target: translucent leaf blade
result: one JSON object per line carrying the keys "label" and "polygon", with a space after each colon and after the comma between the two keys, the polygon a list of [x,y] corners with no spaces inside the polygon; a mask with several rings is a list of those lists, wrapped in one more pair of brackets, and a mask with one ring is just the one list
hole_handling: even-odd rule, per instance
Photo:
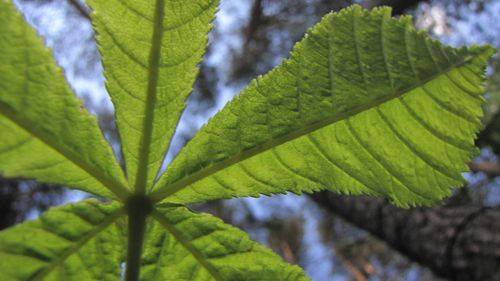
{"label": "translucent leaf blade", "polygon": [[81,101],[76,98],[67,84],[61,71],[56,65],[49,50],[45,48],[42,41],[28,25],[14,7],[10,1],[2,0],[0,4],[0,73],[1,80],[0,85],[0,172],[9,177],[21,177],[34,178],[43,182],[55,183],[76,188],[104,197],[121,197],[127,193],[125,178],[109,146],[105,140],[94,117],[85,110]]}
{"label": "translucent leaf blade", "polygon": [[120,218],[122,214],[118,204],[106,204],[100,203],[95,200],[90,200],[51,209],[37,220],[26,222],[0,232],[0,279],[5,281],[38,280],[96,280],[120,280],[120,264],[124,259],[124,249],[126,249],[122,224],[124,223]]}
{"label": "translucent leaf blade", "polygon": [[230,280],[309,280],[298,266],[294,266],[287,264],[278,256],[268,249],[249,239],[245,233],[229,225],[225,224],[220,220],[207,214],[194,214],[184,207],[159,207],[153,215],[154,221],[150,223],[146,233],[146,241],[141,270],[141,280],[147,281],[164,280],[213,280],[217,281]]}
{"label": "translucent leaf blade", "polygon": [[251,82],[247,88],[202,128],[174,160],[155,188],[152,196],[156,201],[169,196],[165,201],[183,203],[197,202],[213,199],[289,192],[300,193],[326,189],[349,194],[369,194],[387,197],[400,206],[419,204],[432,204],[450,193],[450,188],[463,184],[461,173],[467,170],[466,164],[477,151],[473,139],[480,125],[484,68],[492,50],[489,46],[455,49],[442,45],[412,27],[410,18],[392,19],[388,7],[369,12],[356,6],[328,15],[295,46],[290,58],[268,74]]}
{"label": "translucent leaf blade", "polygon": [[198,72],[197,65],[200,61],[207,43],[207,33],[211,27],[217,5],[217,0],[178,1],[168,0],[158,0],[154,6],[151,2],[139,1],[105,1],[93,0],[90,4],[93,9],[92,18],[98,35],[97,39],[105,70],[108,91],[115,106],[115,115],[130,184],[141,190],[151,186],[163,159],[179,118]]}

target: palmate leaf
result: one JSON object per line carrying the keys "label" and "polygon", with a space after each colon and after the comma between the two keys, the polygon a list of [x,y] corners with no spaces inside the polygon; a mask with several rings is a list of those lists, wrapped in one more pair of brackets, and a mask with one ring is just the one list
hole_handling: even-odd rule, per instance
{"label": "palmate leaf", "polygon": [[[110,150],[99,131],[94,118],[89,115],[69,90],[60,71],[50,58],[50,54],[17,12],[10,1],[0,0],[0,28],[2,38],[1,47],[7,51],[0,61],[7,65],[1,72],[3,78],[17,78],[8,83],[2,82],[2,112],[7,124],[1,143],[5,148],[5,163],[0,168],[8,176],[35,177],[40,180],[65,184],[121,201],[125,206],[118,204],[108,205],[91,201],[53,209],[36,221],[24,223],[0,233],[0,280],[122,280],[121,263],[129,258],[124,256],[126,248],[124,238],[129,235],[128,247],[142,244],[142,239],[133,242],[131,233],[123,233],[126,229],[124,217],[128,215],[129,230],[134,228],[131,209],[145,208],[141,204],[131,207],[131,190],[127,190],[125,180]],[[193,230],[177,224],[175,220],[185,218],[198,223],[215,245],[221,234],[233,244],[225,245],[227,257],[235,253],[250,258],[249,264],[233,261],[226,266],[221,266],[209,248],[200,249],[194,263],[207,264],[211,271],[203,280],[238,277],[245,273],[252,274],[244,277],[261,276],[266,273],[304,280],[305,275],[300,268],[289,266],[278,257],[250,240],[244,233],[206,216],[199,216],[177,208],[173,212],[159,207],[155,212],[155,217],[162,223],[172,223],[172,230],[162,227],[162,231],[174,236],[170,241],[175,245],[191,244],[189,251],[195,250],[197,242]],[[171,113],[158,108],[159,113],[144,119],[146,123],[160,117],[175,123],[183,106],[185,82],[193,75],[194,62],[189,58],[186,67],[179,70],[175,65],[162,65],[163,56],[157,56],[149,61],[157,60],[158,72],[177,73],[176,77],[164,77],[161,83],[166,83],[152,92],[148,91],[155,99],[148,104],[155,106],[156,97],[166,102],[176,94],[169,91],[167,96],[162,96],[164,88],[180,89],[180,100],[170,107]],[[186,31],[181,26],[189,26],[189,32],[194,27],[188,22],[166,28],[163,36],[186,36]],[[40,144],[20,150],[24,143],[12,143],[26,134],[32,134]],[[93,16],[100,19],[103,25],[123,15],[115,11],[102,19],[98,8]],[[163,3],[177,13],[183,10],[181,2]],[[186,40],[184,46],[176,41],[181,53],[189,49]],[[53,170],[50,164],[62,158],[59,168]],[[198,40],[199,34],[193,34],[189,47]],[[151,136],[157,138],[156,125],[151,128]],[[154,39],[151,54],[160,46]],[[191,22],[203,17],[204,12],[194,16]],[[274,265],[268,269],[262,269],[264,262]],[[82,176],[82,171],[74,172],[72,164],[87,174]],[[141,150],[131,152],[130,156],[142,153]],[[140,48],[128,55],[136,56]],[[201,43],[205,44],[206,39],[202,33]],[[201,56],[202,48],[193,55]],[[163,213],[171,213],[169,218],[164,217]],[[217,234],[207,233],[215,228]],[[30,84],[47,86],[36,88]],[[164,4],[160,1],[155,11]],[[207,11],[213,13],[213,4]],[[129,114],[133,113],[132,107],[127,109]],[[151,150],[158,148],[153,142]],[[167,78],[178,80],[175,84]],[[142,136],[141,143],[148,143]],[[174,233],[178,226],[181,233]],[[201,7],[211,3],[199,3]],[[37,166],[31,163],[35,157]],[[135,107],[139,112],[145,108]],[[33,65],[32,60],[41,60]],[[139,202],[144,202],[144,197],[140,197]],[[171,45],[169,51],[176,51]],[[141,128],[144,133],[149,129]]]}
{"label": "palmate leaf", "polygon": [[[392,19],[387,7],[368,12],[357,6],[327,16],[295,47],[291,57],[265,76],[253,81],[242,93],[211,120],[179,154],[151,190],[154,180],[195,77],[217,2],[205,0],[193,1],[169,0],[143,1],[93,0],[91,4],[109,91],[115,106],[129,184],[136,190],[128,190],[126,181],[93,118],[82,108],[65,83],[64,78],[39,39],[16,12],[10,1],[0,0],[0,130],[0,170],[8,176],[23,176],[77,187],[101,196],[113,197],[122,203],[107,204],[89,201],[53,209],[37,220],[25,223],[0,233],[0,280],[122,280],[120,264],[127,260],[125,279],[136,280],[140,268],[142,280],[307,280],[300,268],[286,264],[270,251],[253,242],[242,232],[208,215],[194,213],[171,202],[184,204],[219,198],[290,192],[298,193],[326,189],[346,193],[386,196],[399,205],[430,204],[449,194],[449,189],[462,183],[461,173],[475,152],[473,138],[480,124],[482,83],[485,64],[492,51],[489,47],[451,49],[413,29],[410,18]],[[128,252],[126,258],[124,240],[128,234]],[[145,231],[144,253],[141,257],[144,227]]]}
{"label": "palmate leaf", "polygon": [[220,281],[225,280],[287,280],[291,281],[300,280],[309,280],[299,267],[286,264],[278,256],[268,249],[249,239],[245,233],[207,214],[195,214],[183,207],[167,207],[157,207],[147,228],[141,271],[141,280],[147,281],[208,280]]}
{"label": "palmate leaf", "polygon": [[444,46],[412,28],[410,17],[390,18],[390,8],[381,8],[368,12],[357,5],[328,15],[295,46],[290,58],[268,74],[255,80],[237,97],[203,127],[174,160],[155,187],[152,198],[177,203],[190,203],[213,199],[290,192],[299,193],[325,189],[350,194],[368,194],[388,197],[397,205],[431,204],[450,194],[449,188],[463,184],[461,173],[467,170],[466,164],[477,151],[474,145],[474,137],[480,126],[483,75],[486,62],[493,50],[489,47],[478,47],[455,49]]}
{"label": "palmate leaf", "polygon": [[123,210],[116,204],[108,204],[100,203],[95,200],[89,200],[52,209],[36,220],[21,224],[7,230],[0,232],[0,280],[7,281],[31,280],[36,281],[40,280],[91,281],[119,281],[121,272],[120,265],[124,258],[126,241],[123,231]]}
{"label": "palmate leaf", "polygon": [[56,183],[73,187],[101,196],[110,197],[124,197],[127,191],[125,178],[98,126],[95,118],[84,109],[81,101],[75,97],[67,84],[61,71],[56,65],[49,50],[44,47],[42,42],[15,9],[10,1],[0,0],[0,133],[0,172],[9,177],[23,176],[45,182]]}
{"label": "palmate leaf", "polygon": [[120,136],[122,149],[125,160],[128,179],[131,186],[142,192],[151,186],[161,164],[188,95],[198,72],[197,66],[205,50],[207,39],[206,35],[211,25],[217,5],[217,0],[184,1],[180,0],[172,1],[144,1],[140,0],[128,1],[115,0],[103,1],[92,0],[89,5],[93,8],[92,19],[98,34],[97,39],[104,66],[108,89],[116,110],[116,121]]}

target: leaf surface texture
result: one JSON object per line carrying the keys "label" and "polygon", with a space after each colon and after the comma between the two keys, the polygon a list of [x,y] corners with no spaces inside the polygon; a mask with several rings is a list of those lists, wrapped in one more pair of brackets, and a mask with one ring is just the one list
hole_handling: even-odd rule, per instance
{"label": "leaf surface texture", "polygon": [[278,256],[270,250],[249,239],[245,233],[236,228],[224,223],[219,219],[207,214],[196,214],[183,207],[164,207],[158,207],[148,227],[141,271],[141,280],[147,281],[188,280],[194,281],[251,280],[309,280],[298,266],[293,266],[286,263]]}
{"label": "leaf surface texture", "polygon": [[127,1],[116,0],[100,1],[92,0],[90,4],[93,10],[92,17],[98,35],[97,39],[105,70],[108,91],[115,106],[115,115],[121,141],[122,152],[124,156],[129,183],[142,192],[151,186],[164,157],[175,128],[185,105],[185,100],[190,92],[198,72],[197,65],[200,61],[207,43],[207,33],[211,27],[217,5],[217,0],[199,0],[195,1],[171,0],[143,1],[139,0]]}
{"label": "leaf surface texture", "polygon": [[[148,217],[141,265],[141,280],[308,280],[300,267],[288,265],[272,252],[253,241],[243,232],[207,214],[197,214],[179,205],[224,198],[329,190],[347,194],[367,194],[386,197],[399,206],[430,205],[450,194],[450,189],[464,184],[461,173],[467,170],[467,164],[476,153],[474,137],[480,127],[484,69],[493,49],[486,46],[455,49],[445,46],[413,28],[409,17],[391,18],[389,8],[379,8],[369,12],[357,6],[327,15],[294,48],[290,57],[269,73],[256,79],[203,127],[175,158],[162,176],[156,177],[198,71],[197,66],[205,50],[208,32],[218,4],[217,0],[161,0],[149,1],[91,0],[92,16],[105,70],[106,86],[114,104],[127,178],[121,170],[95,120],[72,93],[49,51],[8,0],[0,0],[0,130],[0,171],[7,177],[26,177],[78,188],[96,195],[121,200],[129,211],[153,199],[153,214]],[[110,204],[90,200],[52,209],[36,220],[23,223],[0,233],[0,280],[121,280],[126,246],[125,210],[117,203]],[[137,197],[130,197],[132,186]]]}
{"label": "leaf surface texture", "polygon": [[477,151],[474,145],[474,137],[480,126],[484,68],[492,50],[489,46],[455,49],[446,47],[413,28],[410,17],[390,18],[390,8],[380,8],[369,12],[356,5],[338,12],[330,14],[308,32],[304,39],[294,47],[291,56],[268,74],[255,80],[202,128],[173,161],[156,186],[152,196],[156,201],[168,197],[166,201],[178,203],[191,203],[214,199],[290,192],[299,193],[326,189],[348,194],[368,194],[387,197],[397,205],[432,204],[450,193],[450,188],[464,184],[461,173],[468,170],[466,164]]}
{"label": "leaf surface texture", "polygon": [[68,204],[62,207],[53,208],[36,220],[23,223],[4,231],[0,232],[0,280],[4,281],[39,280],[50,281],[54,280],[75,281],[83,280],[90,281],[119,281],[121,271],[120,264],[124,257],[125,242],[121,217],[122,213],[117,204],[108,204],[100,203],[95,200],[88,200],[74,204]]}
{"label": "leaf surface texture", "polygon": [[23,19],[10,1],[0,0],[0,76],[2,80],[0,87],[0,169],[5,176],[33,178],[43,182],[56,183],[73,187],[104,197],[117,197],[124,196],[127,190],[124,176],[100,130],[95,118],[85,110],[82,103],[72,92],[67,84],[61,71],[53,59],[50,50],[45,48],[42,41]]}

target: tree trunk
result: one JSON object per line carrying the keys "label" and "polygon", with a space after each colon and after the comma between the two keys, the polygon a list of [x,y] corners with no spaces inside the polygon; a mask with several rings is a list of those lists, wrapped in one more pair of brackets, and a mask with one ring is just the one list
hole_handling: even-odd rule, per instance
{"label": "tree trunk", "polygon": [[340,196],[326,191],[312,195],[313,199],[327,209],[383,240],[392,247],[413,260],[432,269],[438,275],[450,280],[477,281],[500,281],[500,209],[468,205],[456,206],[441,206],[429,208],[400,209],[383,200],[365,197],[358,197]]}

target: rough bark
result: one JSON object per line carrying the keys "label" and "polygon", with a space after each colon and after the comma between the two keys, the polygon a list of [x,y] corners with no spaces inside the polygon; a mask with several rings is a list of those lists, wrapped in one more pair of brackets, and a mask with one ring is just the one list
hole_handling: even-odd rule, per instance
{"label": "rough bark", "polygon": [[364,197],[358,197],[340,196],[332,193],[322,192],[312,196],[319,204],[357,226],[369,232],[387,243],[392,247],[413,260],[432,269],[436,274],[450,280],[467,281],[495,281],[500,280],[500,208],[491,208],[468,205],[442,206],[431,208],[400,209],[383,200]]}

